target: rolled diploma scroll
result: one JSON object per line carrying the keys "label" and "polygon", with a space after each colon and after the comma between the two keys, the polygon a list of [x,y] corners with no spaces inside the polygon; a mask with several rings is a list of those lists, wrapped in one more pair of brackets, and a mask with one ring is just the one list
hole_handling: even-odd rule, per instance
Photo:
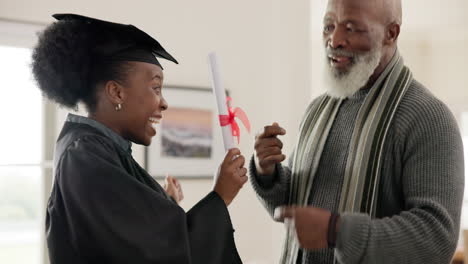
{"label": "rolled diploma scroll", "polygon": [[[219,61],[216,53],[213,52],[208,55],[211,70],[212,82],[213,91],[216,99],[218,111],[218,116],[229,115],[226,98],[225,90],[223,86],[220,74],[219,65]],[[236,146],[232,133],[231,124],[221,127],[224,145],[226,153],[229,149],[235,148]]]}
{"label": "rolled diploma scroll", "polygon": [[[218,117],[222,115],[229,115],[228,111],[225,90],[222,83],[219,66],[219,61],[216,53],[212,52],[208,54],[208,59],[211,71],[212,80],[212,84],[213,90],[217,104],[218,113]],[[234,139],[232,133],[231,124],[225,126],[221,126],[222,133],[224,146],[226,152],[231,149],[236,147]],[[214,176],[213,186],[215,185],[219,176],[221,166],[219,166],[217,171]],[[218,120],[219,124],[221,122]]]}

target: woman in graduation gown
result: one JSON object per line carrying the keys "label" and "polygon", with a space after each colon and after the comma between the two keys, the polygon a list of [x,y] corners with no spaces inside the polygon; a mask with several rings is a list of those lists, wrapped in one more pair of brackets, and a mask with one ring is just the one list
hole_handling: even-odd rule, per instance
{"label": "woman in graduation gown", "polygon": [[54,184],[47,208],[46,231],[49,256],[52,264],[97,263],[129,263],[144,264],[148,263],[195,264],[242,263],[235,246],[232,226],[227,208],[247,179],[244,158],[237,149],[230,150],[220,166],[219,176],[213,190],[189,211],[185,212],[144,169],[136,163],[131,154],[131,142],[148,146],[156,132],[154,124],[159,122],[168,106],[162,94],[163,72],[157,57],[178,63],[156,40],[134,26],[113,23],[73,14],[56,14],[56,21],[43,31],[33,52],[32,70],[39,87],[47,97],[63,106],[74,108],[81,102],[87,107],[88,117],[69,115],[57,140],[54,161]]}

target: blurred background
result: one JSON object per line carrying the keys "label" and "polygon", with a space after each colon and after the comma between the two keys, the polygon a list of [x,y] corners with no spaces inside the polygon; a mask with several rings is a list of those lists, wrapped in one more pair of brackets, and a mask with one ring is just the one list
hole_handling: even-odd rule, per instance
{"label": "blurred background", "polygon": [[[44,237],[44,212],[52,181],[53,146],[67,112],[44,100],[33,82],[29,67],[32,47],[36,41],[36,33],[52,22],[51,14],[70,12],[137,26],[156,38],[179,60],[180,65],[162,62],[165,69],[165,84],[198,87],[211,87],[206,55],[211,51],[216,51],[221,59],[224,83],[237,105],[242,107],[249,115],[254,132],[276,121],[289,132],[283,138],[286,153],[290,152],[296,139],[298,125],[307,104],[323,91],[321,70],[324,56],[321,38],[322,22],[326,0],[255,0],[227,1],[223,0],[171,1],[156,0],[148,1],[138,0],[128,1],[0,0],[0,123],[0,263],[19,264],[48,264]],[[457,119],[465,141],[468,142],[468,85],[467,81],[468,41],[468,0],[408,0],[403,3],[404,19],[399,44],[401,53],[417,79],[424,84],[450,107]],[[283,226],[272,221],[258,201],[250,185],[246,184],[230,209],[239,253],[246,264],[277,263],[282,248]],[[185,195],[182,207],[187,210],[212,189],[212,179],[181,179]],[[255,132],[248,136],[243,129],[240,148],[246,157],[252,156]],[[144,162],[144,147],[134,146],[134,156],[140,163]],[[468,215],[464,209],[462,216],[462,229],[468,228]],[[464,245],[460,236],[460,248]]]}

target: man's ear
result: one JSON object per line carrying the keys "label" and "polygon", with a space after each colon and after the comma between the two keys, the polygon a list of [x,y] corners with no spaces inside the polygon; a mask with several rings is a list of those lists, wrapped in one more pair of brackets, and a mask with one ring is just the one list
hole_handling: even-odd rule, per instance
{"label": "man's ear", "polygon": [[384,44],[391,45],[396,43],[398,39],[400,32],[400,25],[396,23],[392,23],[386,27],[385,35]]}
{"label": "man's ear", "polygon": [[110,80],[105,83],[104,92],[104,94],[109,100],[113,105],[122,104],[124,101],[125,95],[123,86],[118,83],[115,81]]}

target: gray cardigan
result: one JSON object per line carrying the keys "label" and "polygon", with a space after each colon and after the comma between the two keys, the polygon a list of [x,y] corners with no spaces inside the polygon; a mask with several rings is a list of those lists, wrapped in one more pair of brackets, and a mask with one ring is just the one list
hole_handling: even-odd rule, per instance
{"label": "gray cardigan", "polygon": [[[455,250],[458,238],[464,186],[464,166],[462,141],[456,121],[448,108],[417,81],[413,81],[397,110],[384,146],[384,153],[376,220],[364,214],[342,214],[340,230],[337,236],[337,250],[328,249],[313,251],[301,250],[302,263],[333,263],[334,254],[340,263],[435,263],[449,263]],[[342,104],[328,137],[312,187],[309,202],[311,206],[323,208],[333,211],[337,210],[351,135],[355,118],[368,91],[358,92]],[[260,200],[271,215],[277,206],[288,204],[288,196],[291,173],[290,166],[277,165],[275,174],[270,177],[258,176],[253,159],[250,164],[251,182]]]}

